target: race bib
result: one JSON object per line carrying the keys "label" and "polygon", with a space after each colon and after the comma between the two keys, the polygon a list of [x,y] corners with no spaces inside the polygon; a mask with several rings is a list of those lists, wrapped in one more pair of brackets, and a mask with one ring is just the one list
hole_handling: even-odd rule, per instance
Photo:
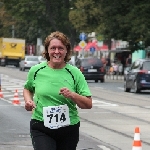
{"label": "race bib", "polygon": [[52,129],[57,129],[61,127],[70,125],[69,110],[68,106],[66,105],[61,105],[57,106],[53,106],[43,107],[43,114],[44,122],[44,126],[49,128]]}

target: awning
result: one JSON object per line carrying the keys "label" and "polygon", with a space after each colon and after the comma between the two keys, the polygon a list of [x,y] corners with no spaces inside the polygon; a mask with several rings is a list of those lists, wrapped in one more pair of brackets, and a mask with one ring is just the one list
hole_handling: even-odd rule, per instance
{"label": "awning", "polygon": [[93,47],[94,47],[96,51],[97,50],[100,48],[97,46],[97,42],[88,42],[84,49],[87,51],[91,50],[89,49]]}
{"label": "awning", "polygon": [[108,46],[106,45],[102,45],[104,46],[100,46],[99,49],[101,51],[108,51]]}
{"label": "awning", "polygon": [[80,51],[82,48],[78,45],[74,47],[73,50],[76,51]]}

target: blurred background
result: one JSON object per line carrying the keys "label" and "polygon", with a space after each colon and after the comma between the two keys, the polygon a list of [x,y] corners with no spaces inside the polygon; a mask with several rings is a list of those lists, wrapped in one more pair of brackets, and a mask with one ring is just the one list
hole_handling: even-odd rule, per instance
{"label": "blurred background", "polygon": [[[76,57],[85,57],[92,56],[97,57],[101,59],[105,59],[109,57],[112,63],[122,64],[124,68],[126,64],[126,60],[132,53],[132,60],[136,60],[138,58],[146,58],[150,56],[150,20],[147,18],[150,18],[150,1],[130,0],[131,1],[122,0],[120,3],[116,0],[90,0],[86,1],[80,0],[63,0],[59,1],[51,0],[22,0],[24,1],[16,0],[0,0],[0,38],[12,38],[21,39],[25,40],[24,51],[25,55],[41,55],[43,48],[43,43],[47,35],[54,31],[60,31],[66,34],[70,39],[72,46],[73,53],[72,55]],[[0,60],[10,56],[3,55],[1,51],[0,56]],[[7,44],[4,44],[1,39],[1,47],[0,49],[5,48]],[[17,41],[8,41],[11,43],[17,43]],[[21,59],[25,56],[20,56]]]}

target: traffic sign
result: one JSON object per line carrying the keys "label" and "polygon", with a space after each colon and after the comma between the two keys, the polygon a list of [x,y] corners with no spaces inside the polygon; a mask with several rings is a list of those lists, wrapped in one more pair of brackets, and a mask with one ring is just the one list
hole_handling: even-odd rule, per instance
{"label": "traffic sign", "polygon": [[95,47],[90,47],[90,52],[93,53],[95,52]]}
{"label": "traffic sign", "polygon": [[98,41],[103,41],[104,40],[104,36],[100,34],[99,33],[96,37]]}
{"label": "traffic sign", "polygon": [[99,47],[103,46],[103,41],[98,41],[97,44]]}
{"label": "traffic sign", "polygon": [[81,34],[80,32],[79,38],[81,41],[85,41],[87,37],[86,38],[86,34],[82,32]]}
{"label": "traffic sign", "polygon": [[86,48],[84,47],[88,44],[84,41],[80,41],[79,46],[82,48]]}

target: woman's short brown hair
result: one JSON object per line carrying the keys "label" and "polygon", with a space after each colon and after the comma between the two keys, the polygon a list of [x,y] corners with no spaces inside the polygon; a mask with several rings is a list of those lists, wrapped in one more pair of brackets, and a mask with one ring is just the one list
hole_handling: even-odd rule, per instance
{"label": "woman's short brown hair", "polygon": [[65,62],[68,62],[70,59],[72,53],[70,40],[69,40],[67,36],[61,32],[57,31],[56,32],[52,32],[51,34],[46,37],[44,44],[45,49],[43,53],[43,57],[47,59],[48,62],[50,59],[48,52],[48,47],[50,43],[51,40],[53,39],[57,39],[61,41],[66,47],[67,51],[66,56],[64,59]]}

